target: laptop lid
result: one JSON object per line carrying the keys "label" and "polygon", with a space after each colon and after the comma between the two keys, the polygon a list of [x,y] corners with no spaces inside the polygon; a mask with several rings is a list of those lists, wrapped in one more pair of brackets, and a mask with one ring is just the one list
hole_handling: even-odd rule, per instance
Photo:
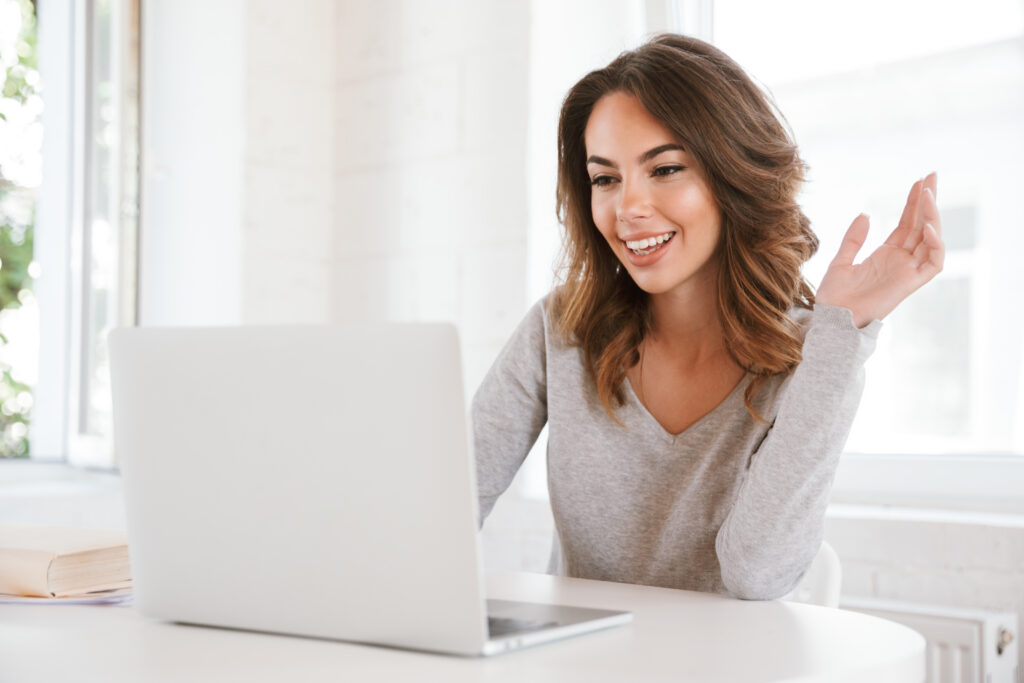
{"label": "laptop lid", "polygon": [[486,638],[482,569],[478,544],[474,472],[468,444],[456,329],[449,324],[369,324],[346,326],[117,329],[110,336],[115,448],[122,469],[137,607],[145,614],[174,621],[359,641],[466,654],[480,653]]}

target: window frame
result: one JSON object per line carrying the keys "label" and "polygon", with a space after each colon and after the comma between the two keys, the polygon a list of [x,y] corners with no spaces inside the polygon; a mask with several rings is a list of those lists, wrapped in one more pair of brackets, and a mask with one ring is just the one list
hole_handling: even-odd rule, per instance
{"label": "window frame", "polygon": [[[43,271],[35,287],[40,310],[40,366],[31,425],[31,459],[65,461],[74,466],[105,469],[116,467],[111,434],[90,431],[86,412],[93,393],[87,331],[95,314],[90,304],[91,230],[92,192],[95,188],[92,140],[96,95],[94,72],[96,0],[76,3],[42,3],[38,4],[40,65],[46,107],[44,111],[43,180],[38,197],[35,259]],[[139,0],[109,0],[115,28],[112,48],[119,55],[117,68],[119,120],[127,109],[129,125],[119,126],[115,177],[111,184],[117,187],[117,293],[116,323],[134,325],[137,318],[138,168],[138,48],[141,8]]]}

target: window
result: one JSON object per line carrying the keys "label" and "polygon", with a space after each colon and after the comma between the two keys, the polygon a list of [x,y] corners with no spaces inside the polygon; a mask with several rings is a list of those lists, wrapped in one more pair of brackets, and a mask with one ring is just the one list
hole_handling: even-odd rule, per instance
{"label": "window", "polygon": [[34,454],[41,458],[66,459],[77,465],[112,466],[110,398],[105,335],[114,326],[135,322],[138,149],[137,101],[139,52],[139,0],[91,0],[74,4],[46,3],[40,9],[40,55],[43,95],[47,106],[44,115],[43,182],[39,195],[37,257],[42,273],[37,286],[40,315],[40,372],[33,423]]}
{"label": "window", "polygon": [[28,430],[38,365],[38,308],[31,281],[39,275],[39,265],[33,259],[35,197],[40,183],[41,114],[43,104],[38,94],[39,82],[36,54],[36,23],[33,3],[28,0],[1,0],[0,5],[0,457],[26,457],[31,447]]}
{"label": "window", "polygon": [[896,223],[911,182],[932,169],[939,172],[939,199],[948,251],[945,271],[892,314],[868,367],[868,383],[848,450],[866,453],[943,454],[1024,453],[1021,417],[1024,412],[1024,330],[1014,315],[1024,280],[1013,256],[1024,216],[1010,189],[1024,181],[1018,160],[1024,151],[1024,100],[1007,94],[1024,92],[1024,10],[1017,1],[987,0],[970,6],[909,0],[898,3],[867,2],[846,10],[801,0],[767,4],[740,0],[718,0],[715,5],[715,42],[770,88],[791,124],[812,171],[803,202],[822,241],[822,248],[806,269],[812,282],[818,282],[851,219],[863,209],[872,216],[872,235],[864,253],[881,242]]}
{"label": "window", "polygon": [[819,282],[850,220],[863,209],[872,216],[872,233],[864,253],[881,242],[897,221],[910,182],[933,169],[939,172],[939,201],[948,253],[944,272],[890,316],[867,367],[868,383],[836,480],[832,501],[1020,512],[1024,499],[1024,330],[1013,312],[1019,309],[1016,293],[1024,290],[1024,276],[1011,257],[1020,248],[1022,211],[1013,198],[1024,176],[1017,161],[1024,150],[1024,49],[1024,7],[1009,0],[986,0],[968,7],[954,2],[868,2],[847,8],[800,0],[764,4],[742,0],[717,0],[714,4],[714,41],[771,90],[793,128],[812,173],[802,201],[821,239],[821,250],[805,269],[811,282]]}

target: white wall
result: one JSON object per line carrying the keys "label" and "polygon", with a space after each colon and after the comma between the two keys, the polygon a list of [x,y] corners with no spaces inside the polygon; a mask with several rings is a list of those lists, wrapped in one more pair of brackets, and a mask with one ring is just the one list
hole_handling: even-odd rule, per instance
{"label": "white wall", "polygon": [[241,322],[242,219],[245,194],[243,172],[246,113],[244,107],[246,48],[244,37],[245,2],[238,0],[211,3],[200,0],[154,0],[144,4],[142,35],[143,50],[141,119],[142,139],[142,163],[139,259],[139,295],[140,323],[146,325],[227,324]]}
{"label": "white wall", "polygon": [[1024,625],[1024,516],[1003,514],[890,508],[876,506],[832,505],[826,524],[826,539],[833,545],[843,562],[843,595],[1018,612]]}
{"label": "white wall", "polygon": [[476,386],[496,353],[525,310],[526,237],[525,142],[527,87],[528,10],[525,3],[454,1],[424,3],[390,0],[383,2],[347,2],[339,5],[335,53],[337,104],[333,144],[336,156],[333,190],[336,204],[332,273],[332,319],[455,320],[462,336],[467,392]]}
{"label": "white wall", "polygon": [[[456,1],[443,3],[306,0],[286,4],[264,0],[215,4],[150,0],[145,9],[144,159],[140,314],[144,324],[335,322],[358,320],[448,320],[459,326],[464,348],[467,393],[474,388],[526,308],[526,226],[525,152],[529,10],[523,3]],[[183,50],[182,45],[203,45],[203,50]]]}
{"label": "white wall", "polygon": [[245,192],[241,260],[241,319],[247,323],[321,323],[330,320],[332,248],[337,224],[333,182],[336,97],[335,84],[336,60],[332,58],[337,39],[337,20],[340,4],[332,0],[308,0],[284,3],[273,0],[248,0],[241,23],[245,39],[244,104],[244,128],[245,136],[243,182]]}

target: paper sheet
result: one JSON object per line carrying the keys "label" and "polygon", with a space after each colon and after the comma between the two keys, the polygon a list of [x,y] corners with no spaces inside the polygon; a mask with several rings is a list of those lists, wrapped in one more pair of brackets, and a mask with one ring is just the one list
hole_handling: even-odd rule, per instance
{"label": "paper sheet", "polygon": [[84,605],[88,604],[99,605],[112,605],[129,604],[133,599],[133,591],[129,588],[71,597],[60,598],[28,597],[4,594],[0,594],[0,604],[26,604],[65,605]]}

